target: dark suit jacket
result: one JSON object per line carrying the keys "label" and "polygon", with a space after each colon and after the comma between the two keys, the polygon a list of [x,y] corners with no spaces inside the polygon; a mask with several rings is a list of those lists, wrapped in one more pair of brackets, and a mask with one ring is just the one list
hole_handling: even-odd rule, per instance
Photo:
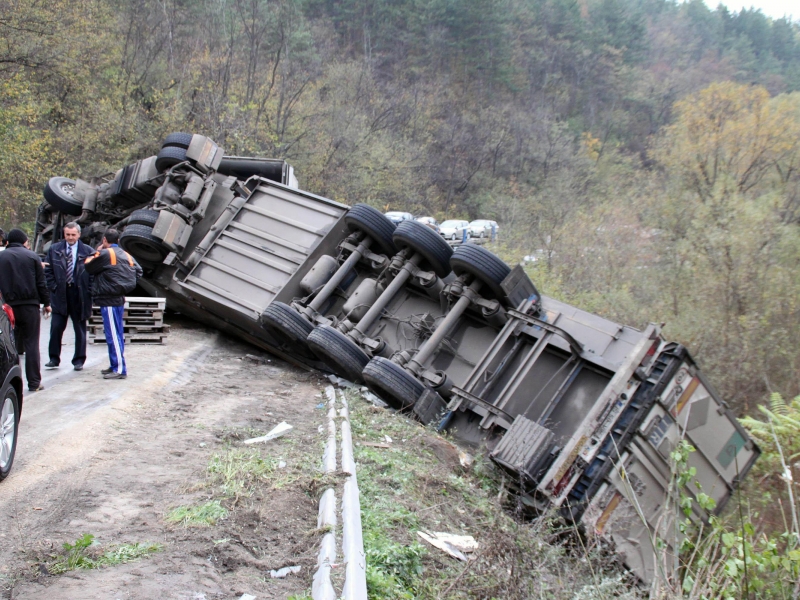
{"label": "dark suit jacket", "polygon": [[[67,256],[67,241],[61,241],[52,245],[48,251],[45,261],[49,265],[45,267],[45,275],[51,298],[51,305],[53,312],[64,316],[68,315],[66,294]],[[74,282],[78,286],[81,301],[80,314],[81,320],[88,320],[92,312],[92,299],[91,294],[92,278],[85,268],[84,262],[86,258],[94,254],[94,250],[89,246],[78,240],[77,259],[74,274]]]}

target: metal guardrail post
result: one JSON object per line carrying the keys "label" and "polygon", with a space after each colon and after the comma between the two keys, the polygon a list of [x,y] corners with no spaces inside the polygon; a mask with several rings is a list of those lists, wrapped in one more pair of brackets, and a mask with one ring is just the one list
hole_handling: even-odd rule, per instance
{"label": "metal guardrail post", "polygon": [[[345,563],[345,579],[341,598],[348,600],[367,600],[366,571],[366,558],[363,546],[363,538],[360,514],[360,506],[348,405],[344,395],[340,390],[338,397],[343,406],[338,415],[341,419],[341,472],[347,475],[344,486],[342,502],[342,547]],[[335,566],[336,554],[336,497],[334,488],[330,487],[324,492],[320,502],[318,521],[318,528],[329,528],[322,540],[312,586],[312,599],[317,600],[334,600],[338,598],[331,582],[330,571]],[[323,457],[323,473],[336,474],[336,403],[337,395],[332,386],[328,386],[325,391],[328,407],[327,419],[328,437]]]}
{"label": "metal guardrail post", "polygon": [[346,563],[345,579],[343,593],[343,599],[348,600],[367,600],[366,571],[366,558],[363,546],[363,538],[360,511],[359,491],[357,486],[356,467],[353,455],[352,438],[349,419],[349,409],[344,395],[340,390],[339,395],[343,407],[340,412],[342,419],[341,425],[342,471],[348,475],[344,485],[342,508],[343,536],[343,552]]}
{"label": "metal guardrail post", "polygon": [[[320,502],[317,526],[319,530],[327,527],[328,531],[323,536],[318,556],[317,570],[314,575],[312,585],[312,599],[317,600],[335,600],[337,596],[331,581],[330,572],[336,560],[336,544],[335,531],[337,522],[336,515],[336,499],[334,487],[329,487],[323,494]],[[331,475],[336,472],[336,444],[335,407],[336,397],[333,389],[330,385],[325,391],[328,402],[327,422],[328,436],[323,456],[323,473]]]}

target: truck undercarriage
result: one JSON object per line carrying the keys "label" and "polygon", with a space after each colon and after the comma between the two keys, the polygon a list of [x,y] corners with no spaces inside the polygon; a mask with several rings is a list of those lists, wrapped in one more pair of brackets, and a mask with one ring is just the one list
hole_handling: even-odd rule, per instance
{"label": "truck undercarriage", "polygon": [[[628,567],[643,581],[650,581],[678,541],[668,513],[676,479],[670,455],[683,439],[695,448],[688,461],[698,474],[683,492],[695,498],[701,491],[715,499],[718,513],[760,453],[683,347],[664,339],[656,324],[639,331],[541,295],[520,266],[512,268],[484,247],[467,243],[453,248],[428,227],[412,220],[397,225],[366,203],[350,207],[298,189],[292,168],[285,161],[224,156],[223,150],[205,136],[178,133],[167,137],[160,153],[127,166],[112,175],[76,181],[54,176],[47,185],[37,219],[34,249],[41,254],[60,237],[62,225],[74,219],[83,226],[82,239],[95,247],[110,226],[122,231],[120,245],[137,259],[146,273],[140,285],[151,295],[167,298],[170,307],[299,364],[332,372],[352,381],[363,382],[391,406],[452,435],[461,444],[484,448],[492,460],[507,473],[526,502],[538,507],[557,506],[565,517],[612,542]],[[691,519],[706,522],[709,514],[694,500]],[[667,549],[653,547],[655,538],[663,539]]]}

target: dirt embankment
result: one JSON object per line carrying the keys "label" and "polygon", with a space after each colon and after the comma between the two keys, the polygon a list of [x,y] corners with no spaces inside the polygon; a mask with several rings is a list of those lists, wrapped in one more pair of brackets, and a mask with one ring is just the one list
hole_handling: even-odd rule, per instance
{"label": "dirt embankment", "polygon": [[[321,456],[323,411],[318,409],[321,376],[294,368],[273,358],[263,363],[242,358],[260,352],[190,322],[177,322],[165,346],[130,346],[127,351],[129,378],[123,381],[103,381],[96,367],[26,397],[14,472],[0,487],[0,513],[7,515],[0,533],[0,597],[19,599],[169,598],[173,599],[232,598],[248,592],[260,598],[286,598],[309,588],[317,551],[316,522],[317,504],[308,492]],[[63,543],[73,543],[87,533],[97,542],[84,553],[93,558],[122,544],[157,543],[162,549],[143,559],[100,569],[75,569],[53,576],[54,565],[64,562]],[[265,445],[244,446],[240,440],[264,433],[283,420],[295,427],[289,436]],[[168,520],[179,513],[210,506],[221,507],[206,526],[189,526]],[[282,579],[271,579],[268,570],[301,564],[301,573]],[[183,522],[202,522],[189,516]]]}

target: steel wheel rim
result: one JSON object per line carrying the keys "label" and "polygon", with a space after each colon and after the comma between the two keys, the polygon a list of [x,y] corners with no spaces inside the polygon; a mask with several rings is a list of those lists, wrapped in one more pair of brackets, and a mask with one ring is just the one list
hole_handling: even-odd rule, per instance
{"label": "steel wheel rim", "polygon": [[10,461],[12,449],[14,445],[15,429],[15,415],[13,402],[10,397],[6,397],[3,402],[2,410],[0,412],[0,469],[5,469]]}
{"label": "steel wheel rim", "polygon": [[64,193],[67,196],[74,198],[75,183],[64,182],[59,186],[63,194]]}

